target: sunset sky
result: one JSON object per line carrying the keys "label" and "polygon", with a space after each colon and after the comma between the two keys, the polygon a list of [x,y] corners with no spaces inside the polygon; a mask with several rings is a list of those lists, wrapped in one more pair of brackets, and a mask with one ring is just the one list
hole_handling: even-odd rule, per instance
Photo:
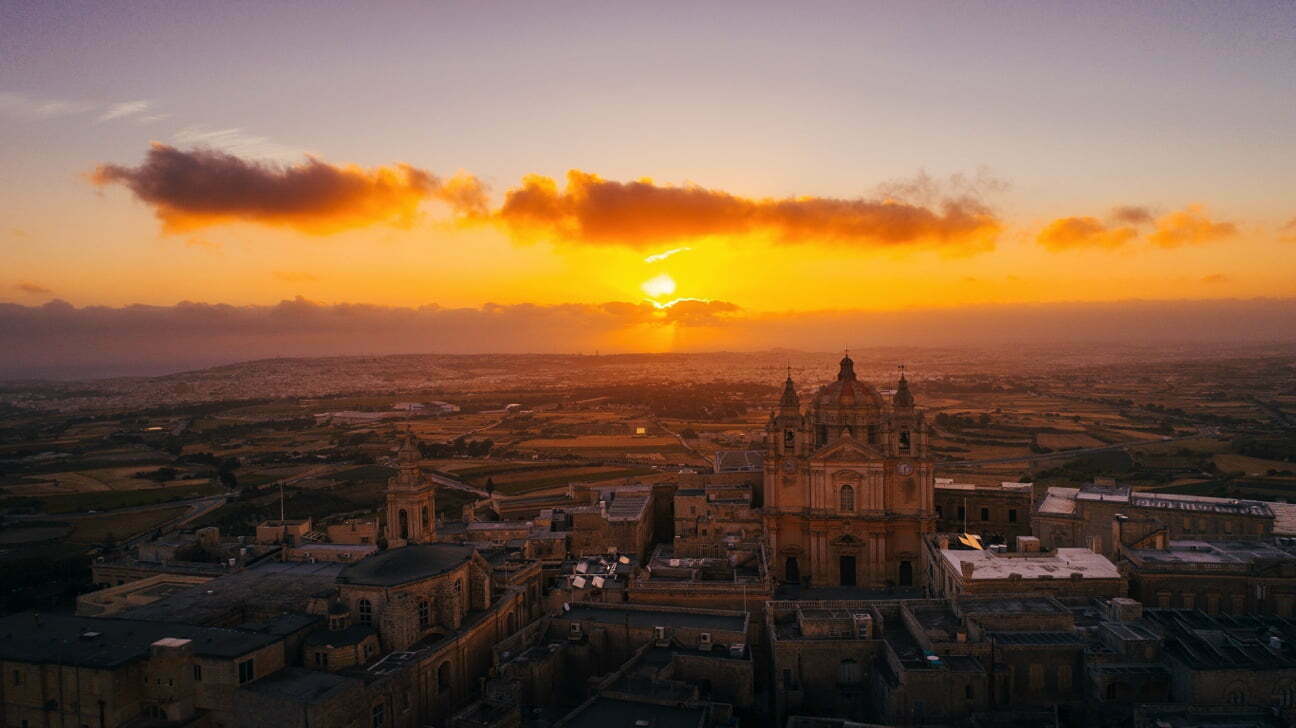
{"label": "sunset sky", "polygon": [[[182,301],[267,307],[299,298],[320,306],[354,303],[399,308],[635,304],[658,312],[684,298],[704,317],[754,318],[822,312],[1128,300],[1291,299],[1296,291],[1296,10],[1292,2],[986,3],[247,2],[12,2],[0,5],[0,299],[25,309],[57,299],[75,307],[172,306]],[[623,333],[607,339],[616,348],[663,348]]]}

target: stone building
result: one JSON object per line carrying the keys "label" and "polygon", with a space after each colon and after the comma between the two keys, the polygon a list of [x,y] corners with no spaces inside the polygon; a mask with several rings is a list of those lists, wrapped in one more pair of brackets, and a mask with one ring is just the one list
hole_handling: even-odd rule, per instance
{"label": "stone building", "polygon": [[[958,535],[940,534],[928,538],[929,557],[928,563],[934,572],[928,587],[932,595],[953,597],[965,595],[1009,594],[1036,594],[1079,597],[1123,597],[1127,591],[1126,581],[1116,566],[1108,558],[1084,548],[1062,548],[1043,553],[1037,549],[1010,551],[970,548],[955,541]],[[1032,537],[1022,537],[1022,543],[1036,544]]]}
{"label": "stone building", "polygon": [[1296,554],[1261,541],[1193,540],[1189,539],[1167,540],[1161,532],[1137,545],[1126,545],[1121,548],[1121,567],[1130,581],[1130,595],[1150,607],[1198,609],[1212,615],[1269,615],[1288,618],[1296,617]]}
{"label": "stone building", "polygon": [[764,526],[775,573],[781,581],[822,586],[852,586],[919,585],[923,577],[921,537],[935,529],[933,464],[928,453],[928,427],[923,414],[917,410],[906,380],[901,376],[896,393],[888,404],[874,387],[856,378],[853,362],[848,355],[841,360],[837,379],[819,389],[806,412],[802,411],[794,384],[789,374],[778,408],[768,420],[763,493]]}
{"label": "stone building", "polygon": [[987,544],[1014,543],[1018,537],[1032,535],[1031,516],[1033,505],[1033,483],[1003,482],[997,485],[979,485],[959,483],[947,478],[935,478],[934,498],[938,531],[950,533],[970,533],[980,535]]}
{"label": "stone building", "polygon": [[1152,492],[1138,492],[1109,480],[1100,480],[1077,488],[1050,487],[1032,515],[1032,530],[1045,548],[1078,547],[1090,548],[1110,558],[1116,557],[1117,545],[1113,536],[1113,521],[1118,515],[1164,529],[1169,539],[1204,538],[1235,540],[1263,539],[1273,536],[1275,513],[1267,502]]}
{"label": "stone building", "polygon": [[0,682],[0,724],[7,726],[88,725],[110,728],[148,721],[176,725],[203,719],[214,728],[235,728],[234,702],[237,691],[284,668],[290,658],[285,647],[290,636],[304,633],[317,626],[318,618],[291,614],[253,629],[208,627],[130,619],[25,614],[0,617],[0,665],[5,679]]}

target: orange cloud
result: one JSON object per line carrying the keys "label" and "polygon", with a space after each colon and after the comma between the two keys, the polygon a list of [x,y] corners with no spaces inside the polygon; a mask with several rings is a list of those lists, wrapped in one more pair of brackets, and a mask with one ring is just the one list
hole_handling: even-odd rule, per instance
{"label": "orange cloud", "polygon": [[1279,228],[1279,240],[1286,242],[1296,242],[1296,217],[1295,217]]}
{"label": "orange cloud", "polygon": [[1156,220],[1156,229],[1150,237],[1152,243],[1164,248],[1176,248],[1184,245],[1208,243],[1234,236],[1239,232],[1235,224],[1228,222],[1214,222],[1207,215],[1202,205],[1189,205],[1183,210],[1168,214]]}
{"label": "orange cloud", "polygon": [[1223,283],[1228,281],[1230,279],[1225,274],[1219,273],[1214,273],[1203,276],[1200,280],[1200,282],[1210,284]]}
{"label": "orange cloud", "polygon": [[554,179],[537,175],[527,176],[520,187],[510,190],[493,219],[521,241],[544,239],[559,243],[624,246],[640,248],[710,236],[762,236],[781,244],[831,244],[872,248],[891,247],[929,247],[968,253],[992,249],[1002,225],[986,206],[969,195],[943,200],[936,209],[891,199],[874,200],[807,197],[776,199],[754,199],[693,185],[664,187],[647,180],[628,182],[610,181],[580,170],[571,170],[561,191]]}
{"label": "orange cloud", "polygon": [[51,294],[52,290],[44,286],[32,282],[24,281],[16,284],[14,287],[24,293],[32,295]]}
{"label": "orange cloud", "polygon": [[380,223],[408,226],[415,219],[419,205],[426,199],[438,198],[466,211],[484,205],[484,195],[476,184],[458,176],[445,184],[427,172],[404,164],[366,169],[353,165],[337,166],[312,157],[300,164],[287,166],[245,160],[221,151],[209,149],[181,150],[155,142],[140,167],[102,164],[89,175],[95,185],[122,184],[154,209],[166,233],[180,233],[212,225],[238,221],[288,227],[311,234],[325,234]]}
{"label": "orange cloud", "polygon": [[1153,222],[1154,216],[1149,208],[1142,206],[1125,205],[1114,207],[1109,218],[1115,222],[1127,225],[1138,225],[1149,224]]}
{"label": "orange cloud", "polygon": [[1124,245],[1137,236],[1137,231],[1131,227],[1108,227],[1095,217],[1068,217],[1055,220],[1042,230],[1037,237],[1037,242],[1048,250],[1056,252],[1084,248],[1100,248],[1113,249]]}

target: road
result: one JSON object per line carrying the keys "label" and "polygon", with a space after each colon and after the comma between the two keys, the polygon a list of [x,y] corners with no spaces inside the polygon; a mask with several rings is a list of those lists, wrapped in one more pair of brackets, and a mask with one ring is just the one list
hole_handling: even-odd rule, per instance
{"label": "road", "polygon": [[971,466],[1070,459],[1079,456],[1105,452],[1122,451],[1143,446],[1157,445],[1190,440],[1199,440],[1205,436],[1199,434],[1156,440],[1141,440],[1100,447],[1068,450],[1039,454],[1031,454],[1013,457],[979,460],[940,462],[935,463],[939,467],[964,466]]}

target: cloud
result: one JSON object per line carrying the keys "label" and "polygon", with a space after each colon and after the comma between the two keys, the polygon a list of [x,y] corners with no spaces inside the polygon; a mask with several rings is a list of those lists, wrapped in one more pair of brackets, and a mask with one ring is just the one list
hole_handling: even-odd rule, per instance
{"label": "cloud", "polygon": [[1234,236],[1239,232],[1235,224],[1228,222],[1214,222],[1207,215],[1203,205],[1189,205],[1183,210],[1174,212],[1156,219],[1156,228],[1149,238],[1152,243],[1164,248],[1176,248],[1184,245],[1209,243]]}
{"label": "cloud", "polygon": [[1137,231],[1130,227],[1108,227],[1095,217],[1068,217],[1054,220],[1037,235],[1037,242],[1048,250],[1055,252],[1086,248],[1096,248],[1113,249],[1124,245],[1137,236]]}
{"label": "cloud", "polygon": [[53,290],[35,283],[23,281],[16,284],[15,288],[27,294],[35,295],[50,294]]}
{"label": "cloud", "polygon": [[318,277],[308,272],[294,271],[273,271],[272,276],[277,280],[287,282],[314,282],[318,280]]}
{"label": "cloud", "polygon": [[171,138],[177,145],[216,149],[240,156],[283,161],[290,161],[298,159],[303,155],[303,150],[273,142],[267,137],[248,133],[239,127],[218,129],[203,125],[191,125],[180,129]]}
{"label": "cloud", "polygon": [[680,253],[691,251],[693,248],[685,246],[674,248],[655,254],[645,257],[643,262],[648,263],[660,262]]}
{"label": "cloud", "polygon": [[1200,282],[1208,284],[1214,284],[1227,282],[1231,279],[1223,273],[1214,273],[1203,276],[1200,280]]}
{"label": "cloud", "polygon": [[141,166],[101,165],[89,175],[95,185],[121,184],[154,209],[166,233],[181,233],[222,223],[241,222],[288,227],[310,234],[325,234],[382,223],[408,227],[415,219],[421,202],[429,198],[442,198],[465,210],[473,209],[475,193],[467,183],[454,181],[445,184],[425,171],[403,164],[365,169],[355,166],[336,166],[313,157],[293,166],[245,160],[222,151],[210,149],[181,150],[155,142]]}
{"label": "cloud", "polygon": [[414,353],[566,353],[595,350],[642,351],[666,335],[675,351],[757,351],[781,346],[830,352],[841,345],[844,331],[875,346],[1003,346],[1105,343],[1215,343],[1296,341],[1296,299],[1149,301],[968,306],[959,308],[892,311],[749,312],[729,302],[684,299],[661,307],[646,303],[484,305],[478,308],[412,307],[320,303],[298,298],[270,306],[239,306],[186,302],[171,306],[75,307],[59,300],[35,307],[0,302],[0,378],[43,376],[73,377],[165,372],[259,358]]}
{"label": "cloud", "polygon": [[105,111],[100,115],[98,120],[101,122],[117,119],[139,114],[147,110],[151,105],[149,101],[137,100],[139,101],[120,102],[109,105]]}
{"label": "cloud", "polygon": [[1149,208],[1142,206],[1117,206],[1111,211],[1110,218],[1112,222],[1127,225],[1142,225],[1151,224],[1155,217]]}
{"label": "cloud", "polygon": [[571,170],[562,191],[553,179],[538,175],[527,176],[520,187],[508,191],[494,219],[520,241],[547,240],[561,244],[611,245],[638,248],[708,237],[764,237],[778,244],[829,244],[865,248],[938,248],[952,252],[973,253],[992,249],[1003,225],[987,206],[971,195],[947,198],[929,207],[896,199],[848,199],[817,197],[755,199],[693,185],[665,186],[646,180],[627,182],[610,181],[580,170]]}
{"label": "cloud", "polygon": [[1296,217],[1293,217],[1292,219],[1279,228],[1279,240],[1286,242],[1296,242]]}
{"label": "cloud", "polygon": [[97,106],[93,103],[69,100],[37,99],[20,94],[4,92],[0,92],[0,114],[22,121],[33,121],[82,114],[92,110]]}

